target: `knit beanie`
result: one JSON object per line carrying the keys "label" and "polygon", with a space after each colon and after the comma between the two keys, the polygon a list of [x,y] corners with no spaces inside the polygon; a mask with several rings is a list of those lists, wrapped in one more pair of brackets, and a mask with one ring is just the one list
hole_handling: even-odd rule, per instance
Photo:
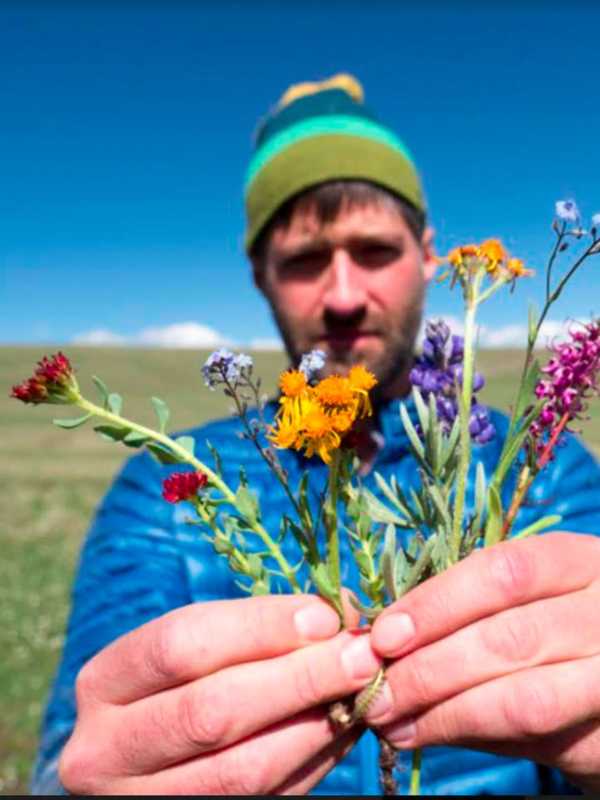
{"label": "knit beanie", "polygon": [[293,196],[323,182],[338,180],[365,180],[381,186],[406,200],[419,210],[425,212],[425,204],[420,179],[412,157],[403,143],[389,128],[377,121],[375,117],[363,104],[363,89],[352,75],[340,74],[322,82],[297,84],[290,87],[259,126],[255,147],[247,172],[245,184],[245,199],[247,223],[245,245],[249,252],[258,236],[279,208]]}

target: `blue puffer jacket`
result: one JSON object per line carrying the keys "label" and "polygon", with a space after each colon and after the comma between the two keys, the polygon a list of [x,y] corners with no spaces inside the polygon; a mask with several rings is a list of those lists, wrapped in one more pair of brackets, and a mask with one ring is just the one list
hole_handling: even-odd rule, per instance
{"label": "blue puffer jacket", "polygon": [[[61,751],[72,730],[76,715],[73,681],[83,664],[113,639],[177,607],[194,602],[242,596],[226,564],[185,520],[190,510],[168,504],[161,497],[161,482],[171,469],[159,466],[146,452],[129,459],[101,504],[81,552],[64,652],[44,718],[39,752],[32,780],[33,794],[64,793],[57,776],[57,763]],[[557,772],[529,762],[455,748],[441,747],[424,750],[421,791],[430,794],[517,794],[522,795],[579,793]],[[563,515],[562,530],[600,534],[600,466],[575,437],[569,436],[557,457],[540,478],[518,519],[516,530],[538,517],[552,513]],[[287,499],[251,444],[236,436],[240,422],[230,419],[212,423],[190,432],[196,439],[198,456],[212,464],[206,445],[207,438],[221,454],[227,483],[237,486],[240,464],[245,468],[251,486],[258,493],[266,527],[278,532],[281,515],[287,508]],[[376,740],[368,731],[349,755],[317,786],[316,793],[338,795],[379,794]],[[416,470],[399,417],[399,401],[392,401],[378,411],[377,425],[385,440],[374,467],[389,480],[394,473],[402,486],[416,485]],[[325,469],[318,458],[308,462],[296,453],[283,451],[280,456],[294,486],[305,468],[309,468],[312,491],[316,494],[325,481]],[[475,450],[489,473],[497,460],[507,419],[495,411],[492,417],[499,433],[494,441]],[[357,576],[346,547],[344,554],[344,585],[357,587]],[[399,758],[399,792],[407,793],[408,754]],[[365,482],[375,492],[372,473]]]}

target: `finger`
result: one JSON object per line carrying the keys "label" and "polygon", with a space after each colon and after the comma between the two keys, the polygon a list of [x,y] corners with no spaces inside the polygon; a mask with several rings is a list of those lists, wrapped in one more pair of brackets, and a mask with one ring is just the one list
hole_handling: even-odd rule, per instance
{"label": "finger", "polygon": [[276,789],[274,793],[279,796],[289,795],[298,796],[306,794],[320,782],[350,751],[364,732],[364,726],[355,728],[345,733],[321,751]]}
{"label": "finger", "polygon": [[485,743],[491,741],[522,742],[534,747],[535,742],[552,735],[600,715],[600,686],[597,677],[600,666],[600,656],[527,669],[477,686],[438,704],[412,719],[408,718],[382,728],[384,735],[398,748],[418,747],[429,744],[471,745],[475,741],[483,744],[476,749],[485,749]]}
{"label": "finger", "polygon": [[294,716],[302,711],[351,694],[364,687],[377,671],[381,663],[370,648],[369,636],[343,632],[331,640],[310,646],[276,658],[229,667],[206,677],[115,710],[124,719],[121,725],[117,716],[113,717],[114,743],[112,750],[120,755],[115,772],[124,771],[145,774],[208,752],[223,749],[272,725]]}
{"label": "finger", "polygon": [[276,725],[240,743],[214,754],[200,756],[152,775],[130,777],[111,785],[111,791],[124,794],[203,795],[261,795],[272,794],[276,788],[293,776],[300,766],[308,762],[334,741],[336,735],[324,711],[303,712],[295,718]]}
{"label": "finger", "polygon": [[[367,717],[370,722],[380,725],[389,723],[393,719],[412,715],[470,688],[504,675],[535,666],[592,656],[600,653],[600,643],[596,635],[599,589],[594,585],[583,590],[504,611],[471,624],[452,634],[412,652],[397,660],[386,669],[386,685],[368,710]],[[560,631],[560,635],[548,635],[553,631]]]}
{"label": "finger", "polygon": [[333,636],[339,629],[339,617],[329,605],[313,595],[281,595],[199,603],[175,610],[118,639],[85,665],[78,679],[78,697],[80,701],[92,698],[109,703],[124,704],[211,673],[229,665],[268,658],[289,652],[308,643]]}
{"label": "finger", "polygon": [[584,588],[597,578],[600,561],[600,538],[581,534],[555,533],[529,539],[502,543],[492,547],[478,550],[446,571],[424,582],[395,603],[375,620],[371,634],[374,649],[388,659],[447,635],[476,620],[509,608],[547,597],[552,597]]}

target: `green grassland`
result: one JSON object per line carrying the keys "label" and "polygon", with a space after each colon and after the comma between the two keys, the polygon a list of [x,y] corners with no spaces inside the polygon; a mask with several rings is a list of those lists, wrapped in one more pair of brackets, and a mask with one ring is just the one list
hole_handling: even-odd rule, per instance
{"label": "green grassland", "polygon": [[[124,456],[132,452],[97,437],[90,428],[64,432],[50,424],[51,419],[65,414],[63,409],[49,406],[28,407],[7,398],[11,385],[30,375],[35,361],[44,353],[38,348],[1,347],[0,352],[0,433],[3,449],[0,471],[2,494],[0,514],[0,676],[0,795],[26,792],[41,710],[61,646],[71,583],[79,546],[95,507]],[[97,374],[125,398],[124,413],[137,421],[154,424],[149,397],[158,394],[171,406],[173,427],[183,428],[229,413],[230,400],[203,387],[199,368],[208,353],[189,351],[70,348],[68,353],[77,369],[83,391],[92,398],[91,374]],[[523,354],[517,351],[483,351],[479,363],[488,380],[483,400],[500,408],[508,408]],[[266,391],[273,391],[278,373],[286,361],[281,353],[257,353],[254,360]],[[591,420],[584,426],[588,444],[600,455],[600,403],[591,404]]]}

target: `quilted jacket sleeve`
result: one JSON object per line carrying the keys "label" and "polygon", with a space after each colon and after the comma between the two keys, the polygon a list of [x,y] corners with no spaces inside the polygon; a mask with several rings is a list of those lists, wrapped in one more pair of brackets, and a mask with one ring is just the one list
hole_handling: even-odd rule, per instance
{"label": "quilted jacket sleeve", "polygon": [[110,642],[153,618],[189,601],[178,536],[173,534],[173,510],[160,496],[162,468],[144,453],[128,461],[101,504],[83,546],[75,582],[65,647],[43,720],[39,750],[32,778],[32,794],[65,793],[58,780],[57,765],[60,753],[73,728],[75,717],[74,684],[77,674],[85,662]]}

